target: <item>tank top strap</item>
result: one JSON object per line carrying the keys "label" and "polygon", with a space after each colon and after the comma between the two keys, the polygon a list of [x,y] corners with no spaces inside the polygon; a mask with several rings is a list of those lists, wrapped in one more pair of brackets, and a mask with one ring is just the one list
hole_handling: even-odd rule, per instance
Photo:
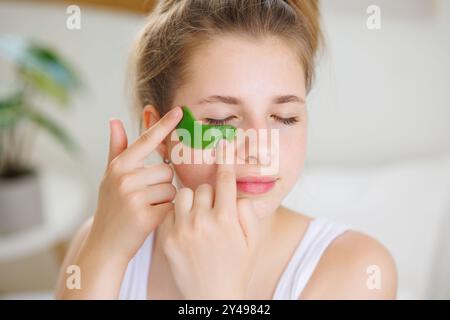
{"label": "tank top strap", "polygon": [[143,300],[147,299],[147,286],[150,262],[153,244],[154,232],[152,232],[146,239],[133,258],[129,262],[121,284],[119,296],[119,300]]}
{"label": "tank top strap", "polygon": [[296,300],[306,286],[321,257],[325,250],[333,240],[350,228],[350,226],[333,222],[326,218],[316,218],[310,222],[302,239],[296,249],[287,266],[281,276],[272,299],[277,300]]}

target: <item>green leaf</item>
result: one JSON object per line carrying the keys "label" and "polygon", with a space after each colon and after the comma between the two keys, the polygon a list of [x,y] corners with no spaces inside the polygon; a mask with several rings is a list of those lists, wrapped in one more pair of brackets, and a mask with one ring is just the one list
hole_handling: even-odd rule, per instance
{"label": "green leaf", "polygon": [[3,129],[13,127],[24,115],[23,96],[23,92],[19,91],[12,94],[0,100],[0,129]]}
{"label": "green leaf", "polygon": [[15,66],[19,79],[20,91],[15,94],[0,99],[0,133],[5,129],[9,130],[13,126],[17,125],[17,122],[23,118],[31,121],[48,133],[73,155],[78,157],[78,153],[82,150],[59,125],[44,114],[32,108],[28,93],[36,92],[43,94],[57,102],[59,106],[67,106],[73,90],[83,87],[77,75],[68,63],[55,51],[50,48],[24,38],[12,35],[0,35],[0,57],[5,58]]}
{"label": "green leaf", "polygon": [[25,68],[21,68],[18,70],[21,76],[26,82],[30,84],[36,89],[42,93],[56,100],[57,103],[61,106],[67,106],[68,102],[68,93],[66,89],[55,82],[53,78],[48,74],[38,69],[30,67]]}
{"label": "green leaf", "polygon": [[52,120],[45,115],[35,110],[28,109],[26,112],[27,117],[33,122],[40,127],[46,131],[52,136],[68,151],[73,155],[77,156],[80,151],[79,147],[65,131],[65,130]]}
{"label": "green leaf", "polygon": [[81,87],[81,83],[78,77],[70,65],[61,58],[56,52],[49,48],[33,42],[17,37],[9,35],[0,36],[0,54],[13,61],[23,81],[42,93],[54,99],[62,106],[67,106],[70,91],[77,89]]}

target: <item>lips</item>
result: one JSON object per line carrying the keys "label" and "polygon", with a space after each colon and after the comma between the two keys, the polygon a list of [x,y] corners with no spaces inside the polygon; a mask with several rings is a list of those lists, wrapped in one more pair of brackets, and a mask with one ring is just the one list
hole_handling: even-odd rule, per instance
{"label": "lips", "polygon": [[241,177],[236,180],[237,185],[237,189],[242,192],[252,194],[260,194],[265,193],[271,190],[275,186],[277,179],[276,177],[264,176],[250,176],[246,177]]}

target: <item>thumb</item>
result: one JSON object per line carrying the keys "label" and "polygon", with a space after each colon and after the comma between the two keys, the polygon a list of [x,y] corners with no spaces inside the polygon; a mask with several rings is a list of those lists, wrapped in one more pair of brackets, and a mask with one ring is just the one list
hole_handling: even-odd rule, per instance
{"label": "thumb", "polygon": [[109,119],[110,134],[109,153],[108,160],[108,164],[126,149],[128,145],[126,132],[122,123],[119,119]]}
{"label": "thumb", "polygon": [[253,246],[258,242],[259,232],[259,218],[256,216],[255,211],[253,204],[251,200],[246,198],[238,199],[237,207],[239,219],[240,224],[243,231],[246,239],[249,246]]}

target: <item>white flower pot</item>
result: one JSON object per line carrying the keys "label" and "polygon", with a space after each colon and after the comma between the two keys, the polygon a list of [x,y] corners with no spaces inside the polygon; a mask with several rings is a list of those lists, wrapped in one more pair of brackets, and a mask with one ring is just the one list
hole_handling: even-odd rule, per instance
{"label": "white flower pot", "polygon": [[9,233],[19,231],[43,223],[43,212],[40,181],[38,174],[29,174],[14,178],[0,178],[0,233]]}

